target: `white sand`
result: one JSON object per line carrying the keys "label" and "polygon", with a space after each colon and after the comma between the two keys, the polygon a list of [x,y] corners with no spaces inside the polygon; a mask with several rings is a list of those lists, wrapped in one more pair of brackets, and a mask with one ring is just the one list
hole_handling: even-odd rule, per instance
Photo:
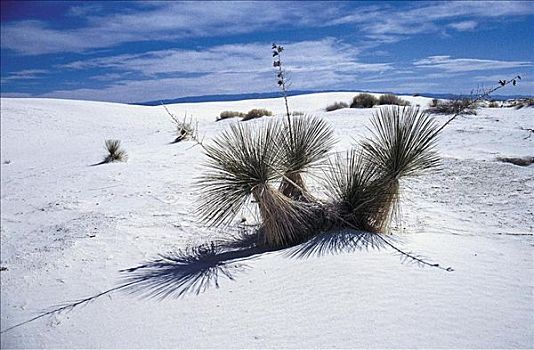
{"label": "white sand", "polygon": [[[303,259],[288,258],[287,252],[268,253],[245,262],[247,267],[235,272],[234,282],[221,275],[219,288],[210,288],[200,295],[188,294],[181,298],[151,299],[117,290],[70,312],[45,317],[1,334],[1,348],[368,348],[534,348],[534,228],[534,166],[522,167],[496,161],[497,156],[534,156],[534,138],[520,128],[534,128],[534,109],[526,108],[520,110],[482,108],[477,116],[461,116],[445,129],[438,146],[444,158],[443,170],[405,182],[402,228],[395,231],[401,247],[453,268],[453,272],[401,263],[399,256],[387,249],[363,251]],[[202,149],[190,141],[171,145],[174,127],[163,108],[67,100],[1,98],[1,266],[8,269],[1,272],[1,330],[31,318],[58,305],[102,292],[121,284],[121,269],[134,267],[161,254],[208,241],[223,234],[204,228],[192,214],[196,193],[192,185],[203,160]],[[355,93],[323,93],[290,97],[290,109],[322,116],[332,123],[339,141],[335,150],[344,150],[366,133],[371,109],[347,109],[326,113],[323,107],[338,100],[348,102]],[[181,104],[168,106],[177,116],[193,115],[199,123],[200,135],[208,140],[236,119],[214,122],[221,111],[266,108],[281,114],[285,108],[281,99]],[[130,157],[128,162],[89,167],[103,159],[105,138],[120,138]],[[426,106],[431,99],[405,97],[413,103]]]}

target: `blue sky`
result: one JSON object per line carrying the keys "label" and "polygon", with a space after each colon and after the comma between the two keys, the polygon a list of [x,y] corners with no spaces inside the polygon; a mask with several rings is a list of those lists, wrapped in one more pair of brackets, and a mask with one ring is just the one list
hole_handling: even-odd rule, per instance
{"label": "blue sky", "polygon": [[188,96],[276,91],[270,47],[273,41],[286,47],[283,58],[294,90],[316,90],[339,89],[405,92],[468,93],[474,88],[493,85],[496,81],[520,74],[524,79],[518,86],[508,88],[501,93],[534,95],[534,2],[505,1],[485,2],[262,2],[154,2],[52,2],[1,1],[1,96],[69,98],[121,102],[136,102]]}

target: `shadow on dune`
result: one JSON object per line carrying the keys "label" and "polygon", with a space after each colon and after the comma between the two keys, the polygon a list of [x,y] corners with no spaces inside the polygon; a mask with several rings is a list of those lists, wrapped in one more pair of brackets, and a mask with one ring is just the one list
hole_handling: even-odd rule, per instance
{"label": "shadow on dune", "polygon": [[219,278],[235,280],[237,275],[251,268],[245,262],[261,257],[264,253],[279,251],[283,256],[296,259],[350,252],[367,249],[379,249],[385,247],[383,239],[378,239],[376,234],[360,231],[345,230],[337,232],[331,232],[320,234],[297,246],[281,249],[275,249],[257,246],[258,235],[254,233],[239,236],[230,240],[216,241],[172,253],[162,254],[156,259],[132,268],[121,270],[123,277],[123,290],[129,293],[138,295],[142,298],[162,300],[168,298],[178,298],[186,294],[198,294],[205,291],[211,287],[219,288]]}
{"label": "shadow on dune", "polygon": [[349,230],[332,231],[319,234],[296,246],[280,249],[273,249],[258,245],[257,241],[261,241],[261,229],[252,231],[243,230],[229,239],[215,241],[167,254],[161,254],[158,258],[137,266],[119,271],[123,274],[122,283],[112,288],[91,296],[57,306],[32,318],[3,329],[1,334],[44,317],[70,311],[79,306],[85,305],[103,296],[119,291],[138,295],[142,298],[162,300],[168,298],[178,298],[187,294],[198,294],[212,287],[219,288],[219,278],[223,277],[229,280],[235,280],[237,274],[243,272],[250,267],[244,262],[261,257],[264,253],[278,252],[283,256],[295,259],[304,259],[332,254],[348,253],[360,250],[390,248],[400,255],[403,260],[434,267],[451,272],[452,268],[429,263],[421,258],[397,248],[393,243],[392,237],[363,231]]}

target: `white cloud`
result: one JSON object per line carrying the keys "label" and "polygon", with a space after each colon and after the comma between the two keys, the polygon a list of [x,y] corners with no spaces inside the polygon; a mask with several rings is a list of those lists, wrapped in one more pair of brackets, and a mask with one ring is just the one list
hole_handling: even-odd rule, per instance
{"label": "white cloud", "polygon": [[[356,15],[348,15],[342,18],[343,23],[355,23],[369,38],[387,43],[395,42],[414,34],[439,32],[448,27],[457,30],[473,30],[479,23],[473,19],[496,20],[505,21],[511,17],[520,16],[534,15],[534,3],[526,1],[449,1],[419,4],[406,8],[396,8],[385,6],[373,13],[367,14],[366,18]],[[336,23],[340,20],[335,20],[331,23]]]}
{"label": "white cloud", "polygon": [[464,21],[452,23],[451,22],[448,26],[458,31],[469,31],[473,30],[477,27],[478,23],[475,21],[470,20],[468,21]]}
{"label": "white cloud", "polygon": [[430,56],[424,59],[418,60],[414,62],[414,65],[421,68],[434,68],[443,70],[447,72],[462,72],[486,70],[493,70],[517,68],[523,68],[532,67],[534,64],[533,62],[517,61],[509,61],[465,58],[452,58],[447,55],[443,56]]}
{"label": "white cloud", "polygon": [[15,72],[12,73],[4,77],[2,77],[2,84],[6,83],[10,81],[21,80],[30,80],[42,78],[48,73],[49,73],[49,70],[39,69],[26,69],[28,70],[23,70]]}
{"label": "white cloud", "polygon": [[[140,54],[121,55],[68,63],[60,66],[60,68],[78,69],[105,68],[121,71],[137,72],[149,77],[164,74],[204,74],[259,73],[272,72],[271,43],[238,44],[216,46],[202,50],[184,50],[180,49],[152,51]],[[363,63],[358,61],[358,49],[331,38],[327,38],[319,41],[306,41],[283,44],[287,49],[284,53],[285,66],[295,74],[300,73],[309,73],[322,70],[330,70],[350,73],[367,72],[378,72],[393,69],[389,63]]]}
{"label": "white cloud", "polygon": [[82,52],[93,49],[113,47],[122,43],[155,40],[172,40],[181,38],[221,36],[272,30],[272,28],[317,27],[354,24],[357,31],[363,34],[373,43],[393,43],[414,34],[437,32],[450,28],[457,30],[471,30],[478,26],[481,19],[506,20],[513,16],[526,16],[534,13],[534,2],[473,1],[426,3],[396,7],[381,3],[352,9],[346,3],[326,2],[250,2],[246,1],[218,2],[134,2],[125,11],[105,14],[100,5],[73,6],[67,14],[71,16],[85,16],[81,26],[73,29],[56,28],[52,22],[30,20],[2,23],[2,48],[13,50],[18,53],[30,55],[65,52]]}
{"label": "white cloud", "polygon": [[[172,40],[177,38],[218,36],[254,32],[260,30],[269,30],[275,26],[311,26],[320,24],[328,16],[332,16],[332,8],[323,3],[308,3],[303,7],[299,3],[267,2],[174,2],[132,3],[136,5],[145,5],[143,11],[138,10],[99,16],[95,15],[86,17],[87,25],[72,29],[53,28],[52,23],[34,20],[2,23],[2,48],[10,49],[21,54],[31,55],[64,52],[82,52],[90,49],[112,47],[122,43],[152,40]],[[79,15],[95,9],[88,7],[74,7],[70,14]]]}
{"label": "white cloud", "polygon": [[[45,95],[49,97],[60,97],[110,100],[126,102],[152,100],[166,98],[175,98],[179,96],[270,91],[276,89],[270,43],[255,43],[242,45],[221,45],[202,50],[162,50],[133,55],[122,55],[69,63],[59,68],[81,69],[106,68],[110,71],[109,75],[97,75],[94,79],[104,81],[109,78],[107,87],[96,89],[81,89],[73,91],[55,91]],[[322,89],[335,88],[341,84],[348,83],[365,74],[380,74],[394,68],[388,63],[366,63],[358,61],[358,49],[331,38],[317,41],[306,41],[291,43],[281,43],[286,49],[283,54],[284,64],[288,71],[292,82],[297,89]],[[116,81],[116,74],[125,74],[138,77],[136,81],[128,80]]]}

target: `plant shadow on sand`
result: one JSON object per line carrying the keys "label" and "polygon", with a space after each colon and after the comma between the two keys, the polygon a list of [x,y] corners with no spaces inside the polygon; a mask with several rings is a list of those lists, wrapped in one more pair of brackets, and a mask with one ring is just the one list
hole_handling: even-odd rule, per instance
{"label": "plant shadow on sand", "polygon": [[261,247],[256,244],[257,238],[257,233],[243,234],[230,240],[216,241],[171,253],[161,254],[158,258],[138,266],[120,271],[123,275],[122,290],[139,296],[144,299],[155,299],[178,298],[186,294],[199,294],[211,287],[219,288],[219,278],[235,280],[237,275],[251,268],[245,262],[259,258],[266,253],[277,252],[288,258],[303,259],[331,254],[338,254],[362,250],[386,248],[390,238],[385,239],[376,234],[362,231],[349,230],[322,233],[296,246],[281,249]]}
{"label": "plant shadow on sand", "polygon": [[412,262],[422,266],[429,266],[448,271],[454,271],[451,267],[447,268],[427,262],[423,258],[397,248],[394,236],[347,229],[324,232],[309,238],[301,244],[286,248],[270,248],[258,245],[262,234],[261,230],[244,230],[230,238],[211,242],[165,254],[161,254],[158,258],[134,267],[122,270],[122,280],[117,286],[86,298],[58,305],[32,318],[8,327],[0,332],[4,333],[44,317],[71,311],[78,307],[115,292],[122,292],[137,295],[142,299],[155,299],[160,301],[169,298],[179,298],[187,294],[199,294],[211,287],[218,288],[221,277],[234,281],[237,274],[242,273],[251,267],[245,262],[256,259],[267,253],[278,253],[285,257],[296,259],[304,259],[332,254],[338,254],[371,249],[389,249],[400,255],[402,261]]}

